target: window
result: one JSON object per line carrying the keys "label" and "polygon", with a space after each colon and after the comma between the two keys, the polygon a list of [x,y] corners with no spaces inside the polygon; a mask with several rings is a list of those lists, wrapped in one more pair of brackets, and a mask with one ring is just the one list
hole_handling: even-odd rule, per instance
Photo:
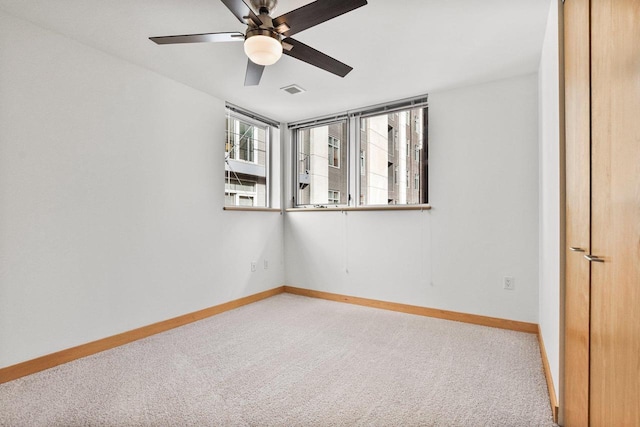
{"label": "window", "polygon": [[[254,126],[229,116],[227,119],[227,143],[226,141],[227,150],[230,159],[238,160],[255,163],[259,157],[256,154],[258,147],[257,141],[254,137]],[[256,132],[256,138],[259,137],[258,132]]]}
{"label": "window", "polygon": [[328,147],[329,145],[328,154],[329,165],[336,168],[340,168],[340,140],[332,136],[328,136]]}
{"label": "window", "polygon": [[[404,205],[428,203],[428,142],[427,138],[428,118],[427,100],[424,96],[389,104],[334,115],[329,118],[314,119],[303,122],[289,124],[295,146],[294,152],[297,157],[293,177],[295,187],[294,206],[319,206],[334,205],[371,206],[391,204]],[[348,132],[350,125],[354,132]]]}
{"label": "window", "polygon": [[334,205],[340,204],[340,191],[330,190],[328,192],[328,204],[336,204]]}
{"label": "window", "polygon": [[347,168],[340,165],[347,165],[347,149],[341,150],[341,141],[347,140],[347,120],[342,120],[321,125],[300,127],[294,131],[295,144],[298,158],[296,171],[297,181],[296,197],[295,201],[297,206],[312,205],[347,205],[348,187],[348,179]]}
{"label": "window", "polygon": [[270,128],[268,124],[262,123],[238,113],[227,109],[225,144],[225,206],[268,207],[268,147]]}
{"label": "window", "polygon": [[[399,124],[400,129],[410,129],[412,123],[423,123],[422,117],[426,114],[427,109],[421,107],[402,111],[398,113],[392,113],[368,116],[366,120],[369,129],[387,129],[387,143],[372,139],[360,138],[360,150],[365,153],[369,152],[369,160],[366,178],[362,177],[359,186],[359,201],[367,200],[367,205],[402,204],[418,204],[427,203],[427,192],[426,185],[420,185],[423,176],[427,179],[427,164],[421,160],[423,147],[427,147],[426,134],[422,133],[424,126],[420,125],[413,131],[406,131],[406,154],[397,156],[397,131],[393,124]],[[374,159],[387,158],[385,163]],[[412,189],[410,177],[414,177],[414,184]],[[385,153],[384,147],[389,148]],[[400,178],[406,182],[399,182]],[[371,131],[371,135],[377,134]]]}
{"label": "window", "polygon": [[231,180],[231,182],[225,182],[225,206],[257,206],[256,204],[258,193],[257,195],[258,182],[251,182],[247,180],[241,182],[237,180]]}

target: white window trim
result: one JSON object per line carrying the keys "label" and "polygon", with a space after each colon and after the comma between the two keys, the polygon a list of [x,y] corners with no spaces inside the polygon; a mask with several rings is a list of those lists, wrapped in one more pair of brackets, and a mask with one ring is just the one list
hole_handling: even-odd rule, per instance
{"label": "white window trim", "polygon": [[336,190],[333,190],[329,189],[328,192],[329,194],[335,196],[331,199],[328,195],[328,205],[339,205],[340,203],[341,196],[341,192]]}
{"label": "white window trim", "polygon": [[[234,197],[234,205],[231,206],[240,207],[256,207],[256,203],[257,193],[240,192],[234,191],[226,191],[225,196],[229,195]],[[252,199],[252,205],[250,206],[240,205],[239,203],[240,197],[247,197]]]}
{"label": "white window trim", "polygon": [[234,118],[233,141],[232,139],[234,154],[233,160],[248,163],[254,164],[258,164],[258,158],[259,151],[255,142],[255,138],[252,131],[251,139],[251,143],[253,147],[253,161],[240,158],[240,143],[239,138],[241,141],[240,128],[240,121],[255,127],[253,128],[260,127],[264,130],[265,134],[265,146],[267,146],[268,133],[270,133],[270,129],[268,125],[257,125],[253,123],[250,123],[246,120],[238,116],[230,115],[230,117]]}
{"label": "white window trim", "polygon": [[[328,166],[336,169],[340,169],[341,167],[341,140],[337,138],[330,135],[329,134],[328,139],[329,155],[330,161],[328,161]],[[333,156],[333,152],[332,148],[337,148],[338,157],[337,155],[338,162],[337,166],[331,164],[331,161],[336,158]],[[337,145],[332,145],[331,142],[332,140],[337,142]]]}

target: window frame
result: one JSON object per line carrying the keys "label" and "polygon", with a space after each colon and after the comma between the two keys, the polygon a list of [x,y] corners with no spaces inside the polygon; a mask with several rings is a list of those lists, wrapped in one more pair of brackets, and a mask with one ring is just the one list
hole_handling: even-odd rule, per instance
{"label": "window frame", "polygon": [[[292,187],[293,191],[291,200],[295,208],[324,207],[330,205],[327,200],[327,204],[315,204],[310,202],[309,204],[300,204],[299,199],[299,179],[301,172],[301,166],[304,160],[300,159],[300,133],[305,130],[309,130],[324,126],[328,127],[334,124],[340,124],[344,126],[343,134],[349,142],[351,132],[350,121],[345,117],[334,117],[328,120],[313,121],[307,125],[293,127],[289,126],[291,138],[291,151],[294,167],[292,168]],[[336,167],[329,164],[328,160],[329,152],[327,154],[327,166],[331,168],[342,170],[341,174],[345,174],[347,183],[345,189],[348,196],[345,203],[331,204],[331,206],[349,206],[350,200],[350,190],[351,152],[347,148],[344,166],[342,168],[342,139],[333,137],[328,134],[327,143],[328,150],[331,138],[339,142],[339,154],[338,161],[340,166]],[[340,191],[337,192],[342,195]]]}
{"label": "window frame", "polygon": [[[426,210],[430,209],[428,198],[428,111],[428,97],[422,96],[333,115],[287,124],[291,137],[291,154],[292,166],[291,187],[292,191],[290,201],[293,207],[286,209],[291,211],[306,210]],[[333,207],[333,201],[328,202],[327,205],[299,204],[298,198],[300,194],[298,188],[301,182],[299,176],[299,130],[343,121],[347,123],[346,141],[340,140],[340,150],[346,150],[346,161],[340,157],[347,169],[347,192],[344,196],[347,204]],[[411,173],[407,172],[408,176],[406,182],[408,201],[413,203],[393,204],[367,204],[369,196],[361,193],[362,185],[373,185],[366,177],[369,172],[367,164],[369,155],[365,152],[370,149],[364,144],[376,144],[371,140],[368,124],[369,118],[384,115],[397,118],[395,122],[388,119],[387,143],[391,142],[394,152],[390,162],[391,170],[395,170],[398,165],[394,165],[397,161],[406,162],[407,166],[411,165],[411,172],[418,168],[418,173],[414,173],[414,184],[411,183]],[[400,135],[399,127],[401,114],[406,118],[406,134],[408,147],[405,159],[395,159],[395,150],[398,146]],[[404,190],[398,194],[390,193],[394,202],[398,203],[397,196],[404,200]],[[415,174],[419,176],[420,185],[416,186]],[[415,109],[420,109],[421,113],[413,114]],[[394,176],[395,182],[400,181],[398,176]],[[420,134],[419,141],[413,141]],[[362,168],[363,154],[365,164]],[[420,191],[418,196],[414,190]],[[389,135],[391,128],[394,132]]]}
{"label": "window frame", "polygon": [[[422,134],[422,140],[414,145],[416,148],[416,155],[420,159],[415,161],[422,177],[424,174],[424,180],[421,176],[420,186],[416,187],[419,192],[419,196],[424,202],[408,204],[406,203],[398,203],[397,194],[389,201],[393,200],[393,204],[366,204],[360,203],[362,199],[368,200],[368,197],[363,197],[361,185],[361,179],[358,179],[357,188],[358,202],[355,206],[360,209],[365,208],[384,208],[385,206],[400,207],[430,207],[428,200],[428,163],[425,150],[428,150],[428,135],[426,132]],[[395,128],[391,123],[391,116],[399,119],[402,114],[405,118],[409,118],[406,124],[412,128],[411,111],[420,108],[423,114],[417,116],[422,124],[421,128],[428,131],[428,104],[426,101],[417,105],[408,105],[400,107],[393,111],[378,111],[368,114],[358,116],[359,120],[380,116],[388,114],[390,118],[389,124],[389,128]],[[400,181],[398,166],[395,162],[403,161],[402,156],[398,160],[394,154],[389,166],[393,166],[393,178],[387,177],[397,186]],[[409,164],[412,160],[411,151],[411,136],[414,130],[407,131],[407,139],[406,143],[409,147],[405,161]],[[410,180],[411,176],[407,170],[408,177],[406,184],[406,191],[413,191]],[[364,150],[362,138],[358,138],[357,143],[357,150]],[[394,116],[390,115],[395,112]],[[423,188],[423,180],[425,184]]]}

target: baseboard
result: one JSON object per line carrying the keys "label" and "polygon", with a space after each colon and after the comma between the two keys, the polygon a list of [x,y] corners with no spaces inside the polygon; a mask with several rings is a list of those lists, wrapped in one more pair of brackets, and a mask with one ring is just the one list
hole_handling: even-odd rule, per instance
{"label": "baseboard", "polygon": [[544,372],[548,390],[553,417],[555,423],[559,422],[558,421],[558,417],[559,407],[549,363],[542,335],[540,328],[538,328],[538,333],[537,333],[541,355],[543,367]]}
{"label": "baseboard", "polygon": [[545,377],[547,383],[554,422],[558,423],[558,404],[545,347],[538,324],[457,312],[383,301],[331,293],[288,286],[284,286],[284,292],[302,296],[317,298],[394,311],[473,324],[528,333],[536,334],[538,338]]}
{"label": "baseboard", "polygon": [[187,314],[122,333],[44,356],[0,369],[0,384],[28,375],[38,372],[87,356],[116,347],[203,319],[246,305],[259,301],[284,292],[284,286],[276,288]]}
{"label": "baseboard", "polygon": [[539,340],[544,370],[549,392],[554,419],[557,423],[558,405],[543,341],[537,324],[463,313],[410,305],[342,295],[287,286],[282,286],[276,288],[225,303],[119,334],[64,350],[0,369],[0,384],[63,364],[84,357],[113,348],[206,318],[286,292],[292,294],[335,301],[406,313],[462,322],[517,331],[537,334]]}
{"label": "baseboard", "polygon": [[449,320],[516,331],[537,334],[538,330],[538,324],[471,314],[403,304],[337,294],[288,286],[284,286],[284,292],[304,296],[329,300],[406,313]]}

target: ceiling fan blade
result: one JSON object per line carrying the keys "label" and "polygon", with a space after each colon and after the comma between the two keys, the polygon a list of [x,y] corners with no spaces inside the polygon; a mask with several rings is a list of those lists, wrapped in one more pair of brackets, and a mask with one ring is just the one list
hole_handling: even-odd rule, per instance
{"label": "ceiling fan blade", "polygon": [[250,60],[248,60],[244,86],[254,86],[259,85],[265,66],[259,65],[254,63]]}
{"label": "ceiling fan blade", "polygon": [[244,17],[248,17],[252,21],[255,26],[260,26],[262,22],[249,6],[242,0],[221,0],[224,5],[237,17],[239,21],[243,23],[247,23]]}
{"label": "ceiling fan blade", "polygon": [[344,78],[353,68],[331,57],[308,46],[292,38],[287,38],[283,40],[283,45],[289,44],[292,48],[287,50],[288,46],[282,52],[287,55],[337,75]]}
{"label": "ceiling fan blade", "polygon": [[244,34],[237,32],[225,32],[223,33],[209,33],[185,35],[177,35],[157,37],[150,37],[151,40],[160,45],[165,44],[193,43],[206,42],[223,42],[244,41]]}
{"label": "ceiling fan blade", "polygon": [[351,11],[367,4],[367,0],[318,0],[314,2],[306,5],[273,19],[273,26],[277,28],[285,24],[283,34],[288,37],[309,28]]}

